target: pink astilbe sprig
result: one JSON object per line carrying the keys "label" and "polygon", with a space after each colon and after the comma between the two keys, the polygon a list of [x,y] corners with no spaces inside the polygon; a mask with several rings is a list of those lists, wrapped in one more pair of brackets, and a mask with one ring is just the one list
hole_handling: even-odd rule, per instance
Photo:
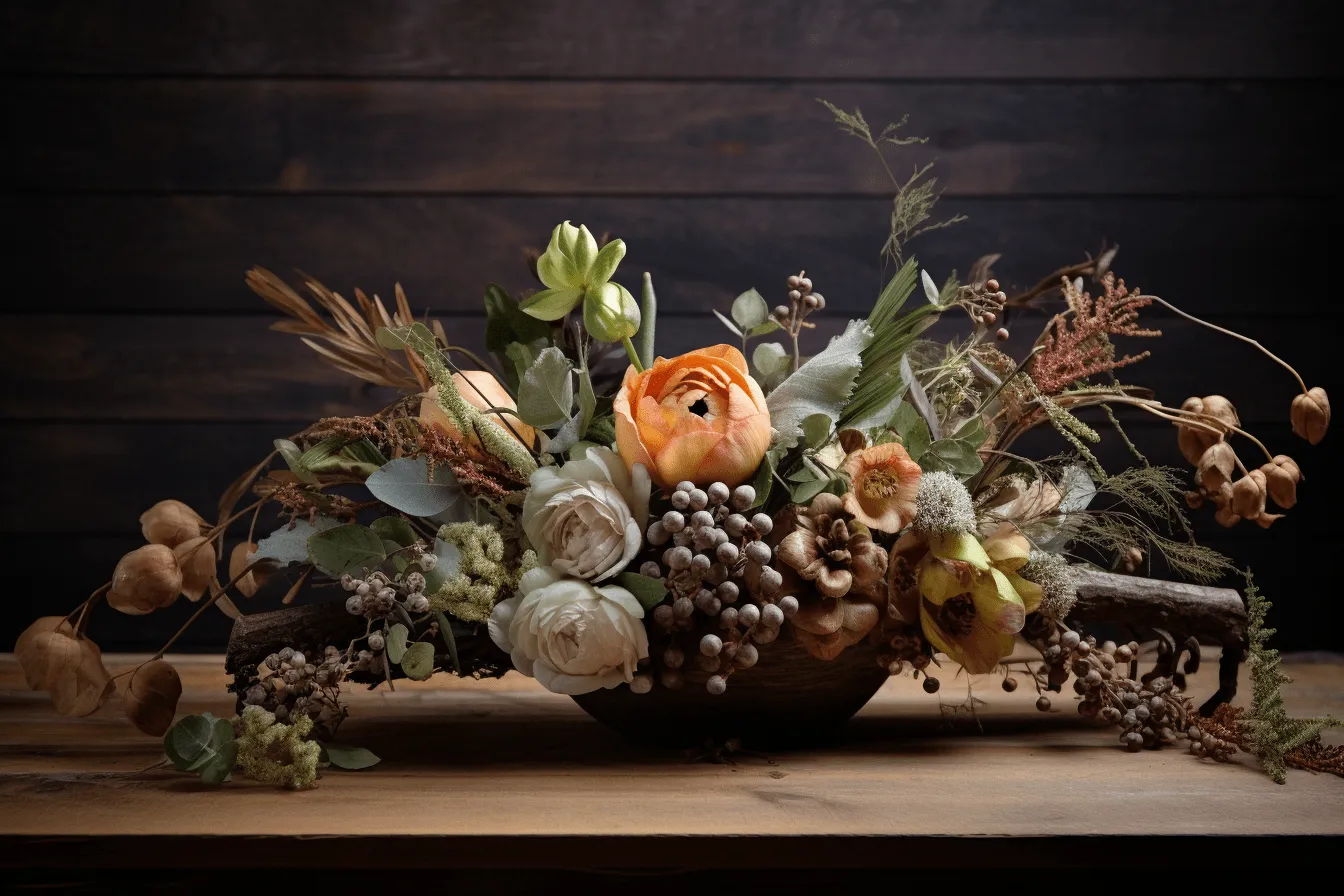
{"label": "pink astilbe sprig", "polygon": [[1139,309],[1151,305],[1153,298],[1128,289],[1108,271],[1102,279],[1103,294],[1095,298],[1065,277],[1061,288],[1070,310],[1057,315],[1050,321],[1038,342],[1041,347],[1030,363],[1027,373],[1044,394],[1055,394],[1088,377],[1127,366],[1148,357],[1148,351],[1116,358],[1116,350],[1109,337],[1115,335],[1146,337],[1161,336],[1161,331],[1141,328],[1137,322]]}

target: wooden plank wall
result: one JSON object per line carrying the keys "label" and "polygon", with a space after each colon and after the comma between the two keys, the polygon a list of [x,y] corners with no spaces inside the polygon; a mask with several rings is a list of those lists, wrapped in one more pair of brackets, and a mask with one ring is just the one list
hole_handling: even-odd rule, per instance
{"label": "wooden plank wall", "polygon": [[[932,138],[903,164],[937,158],[946,211],[968,215],[966,223],[920,238],[913,250],[938,277],[995,251],[1004,283],[1022,286],[1110,240],[1123,246],[1116,267],[1129,279],[1223,325],[1247,330],[1338,396],[1333,350],[1340,316],[1330,273],[1341,176],[1326,124],[1339,106],[1339,68],[1313,3],[985,0],[933,3],[898,0],[516,0],[512,3],[153,0],[129,6],[71,0],[18,0],[0,9],[0,68],[8,133],[0,175],[10,230],[0,372],[6,384],[0,427],[7,493],[0,519],[10,584],[2,644],[34,614],[66,610],[106,577],[119,554],[136,544],[138,511],[167,495],[208,507],[221,487],[280,436],[319,415],[374,409],[380,399],[265,327],[272,317],[241,281],[249,265],[306,270],[345,292],[357,285],[387,295],[398,280],[416,305],[439,311],[468,344],[480,338],[482,285],[528,286],[522,247],[543,244],[553,223],[568,217],[627,240],[626,277],[652,271],[665,309],[660,349],[681,350],[719,335],[708,312],[750,285],[777,297],[786,274],[805,266],[828,297],[831,328],[866,310],[878,289],[888,190],[870,154],[832,128],[817,96],[883,121],[910,114],[909,131]],[[1229,395],[1273,450],[1292,453],[1309,473],[1299,507],[1268,532],[1199,525],[1212,542],[1255,566],[1276,600],[1286,646],[1341,647],[1330,568],[1334,449],[1296,441],[1285,425],[1293,381],[1240,344],[1155,313],[1166,335],[1133,376],[1171,402],[1214,391]],[[149,648],[189,612],[184,605],[147,621],[100,616],[93,629],[108,646]],[[1133,430],[1156,460],[1178,461],[1170,431],[1139,422]],[[186,643],[218,648],[227,622],[214,617]],[[1019,339],[1039,329],[1038,317],[1013,321]]]}

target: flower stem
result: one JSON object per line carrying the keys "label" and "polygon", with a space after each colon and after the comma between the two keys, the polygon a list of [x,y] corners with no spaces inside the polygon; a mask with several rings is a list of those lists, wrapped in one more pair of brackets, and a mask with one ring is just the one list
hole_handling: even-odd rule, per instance
{"label": "flower stem", "polygon": [[1151,299],[1171,311],[1188,320],[1251,345],[1290,372],[1297,380],[1304,394],[1308,392],[1305,382],[1297,371],[1285,361],[1274,354],[1257,341],[1250,338],[1198,318],[1178,308],[1160,297],[1154,296],[1144,296]]}
{"label": "flower stem", "polygon": [[643,373],[645,369],[630,337],[623,337],[622,342],[631,364],[637,372]]}
{"label": "flower stem", "polygon": [[154,660],[161,659],[164,655],[196,621],[232,587],[261,563],[265,562],[265,558],[259,558],[251,563],[202,604],[152,658]]}

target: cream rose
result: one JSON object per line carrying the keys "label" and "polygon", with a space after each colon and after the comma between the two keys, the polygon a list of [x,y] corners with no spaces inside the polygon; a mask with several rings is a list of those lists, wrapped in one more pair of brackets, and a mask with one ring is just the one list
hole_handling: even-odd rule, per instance
{"label": "cream rose", "polygon": [[615,686],[633,679],[638,661],[648,657],[648,639],[642,621],[644,610],[632,593],[617,586],[596,587],[585,581],[564,577],[552,567],[542,566],[523,574],[517,595],[496,605],[488,622],[489,634],[496,645],[511,655],[514,668],[555,693],[575,695]]}
{"label": "cream rose", "polygon": [[549,564],[562,574],[600,582],[623,570],[634,558],[643,544],[643,532],[647,521],[651,481],[645,466],[636,463],[629,471],[618,454],[608,448],[590,447],[583,459],[569,461],[560,467],[543,467],[531,475],[531,486],[522,508],[521,520],[525,531],[542,564]]}

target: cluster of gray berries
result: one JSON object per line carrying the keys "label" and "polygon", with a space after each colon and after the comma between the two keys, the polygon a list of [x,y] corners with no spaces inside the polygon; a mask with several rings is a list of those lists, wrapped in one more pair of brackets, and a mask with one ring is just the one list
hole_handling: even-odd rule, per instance
{"label": "cluster of gray berries", "polygon": [[420,569],[390,576],[382,571],[374,571],[361,579],[345,573],[340,579],[342,587],[353,594],[346,600],[346,609],[350,614],[374,620],[384,619],[395,612],[399,607],[409,614],[422,615],[430,610],[429,598],[425,593],[426,581],[423,571],[431,571],[437,563],[437,557],[420,543],[411,549],[414,553],[412,564]]}
{"label": "cluster of gray berries", "polygon": [[[1042,651],[1046,664],[1038,673],[1037,680],[1051,690],[1059,691],[1072,673],[1074,691],[1082,698],[1078,705],[1078,713],[1120,727],[1120,743],[1131,752],[1173,744],[1186,729],[1192,707],[1170,678],[1156,675],[1145,681],[1134,678],[1138,646],[1137,642],[1119,645],[1109,641],[1099,644],[1094,636],[1080,636],[1076,631],[1056,630]],[[1036,704],[1042,711],[1050,709],[1049,698],[1042,695]]]}
{"label": "cluster of gray berries", "polygon": [[[682,687],[683,669],[688,661],[709,675],[705,688],[712,694],[723,694],[732,671],[754,667],[759,657],[758,646],[775,641],[786,618],[798,612],[798,598],[781,594],[784,576],[770,565],[774,552],[765,540],[774,525],[767,513],[749,513],[757,495],[749,484],[732,489],[720,481],[702,489],[684,480],[670,494],[672,508],[647,528],[647,539],[655,548],[663,548],[661,560],[644,562],[639,573],[662,580],[670,597],[653,611],[653,621],[665,635],[659,680],[667,688]],[[645,678],[632,685],[637,692],[647,691],[653,682]]]}
{"label": "cluster of gray berries", "polygon": [[243,705],[255,705],[274,713],[278,722],[288,723],[298,715],[308,715],[326,736],[330,736],[346,715],[346,711],[339,701],[340,684],[349,666],[339,648],[327,646],[320,660],[314,664],[304,653],[287,647],[266,657],[254,681],[245,691],[242,699]]}

